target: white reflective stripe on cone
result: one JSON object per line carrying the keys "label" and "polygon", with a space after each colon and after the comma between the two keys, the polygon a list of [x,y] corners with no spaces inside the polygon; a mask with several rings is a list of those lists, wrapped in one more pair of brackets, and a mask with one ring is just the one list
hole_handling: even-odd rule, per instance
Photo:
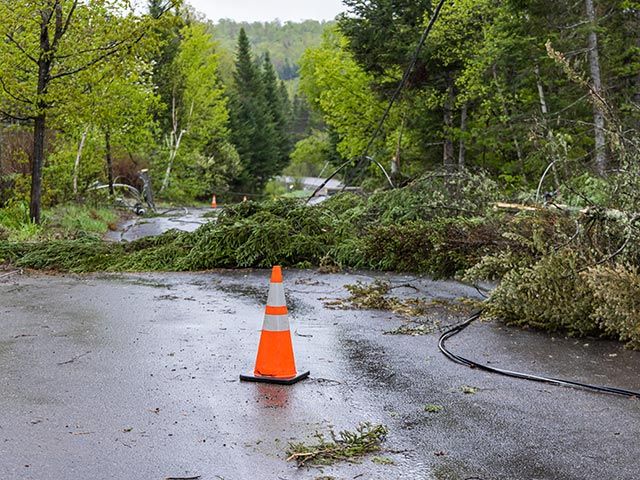
{"label": "white reflective stripe on cone", "polygon": [[285,306],[286,304],[284,288],[282,283],[272,283],[270,286],[267,302],[267,306]]}
{"label": "white reflective stripe on cone", "polygon": [[268,331],[289,331],[289,324],[288,315],[270,315],[266,314],[264,318],[263,325],[263,330]]}

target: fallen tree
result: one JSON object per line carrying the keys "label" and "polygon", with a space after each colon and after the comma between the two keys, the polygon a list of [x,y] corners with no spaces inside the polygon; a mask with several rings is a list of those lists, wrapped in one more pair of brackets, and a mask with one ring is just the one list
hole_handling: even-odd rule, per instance
{"label": "fallen tree", "polygon": [[440,278],[455,277],[471,282],[487,279],[501,280],[498,287],[491,293],[486,312],[509,323],[576,335],[608,335],[627,341],[631,347],[640,347],[640,316],[638,302],[640,295],[640,246],[637,216],[625,214],[621,208],[558,208],[494,209],[499,194],[496,185],[486,177],[464,172],[453,176],[430,175],[404,188],[378,193],[366,198],[351,194],[338,195],[319,205],[307,206],[296,200],[280,200],[261,203],[247,202],[226,208],[216,220],[191,233],[172,231],[160,236],[121,244],[106,243],[95,237],[34,243],[0,242],[0,257],[19,267],[76,272],[111,271],[193,271],[220,268],[269,267],[275,264],[301,268],[320,267],[330,270],[346,268],[412,272]]}

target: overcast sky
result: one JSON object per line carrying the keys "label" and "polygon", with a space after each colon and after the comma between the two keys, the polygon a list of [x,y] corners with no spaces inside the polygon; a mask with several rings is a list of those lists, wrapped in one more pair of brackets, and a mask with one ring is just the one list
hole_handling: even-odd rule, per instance
{"label": "overcast sky", "polygon": [[284,21],[291,20],[295,21],[307,19],[320,20],[332,20],[336,15],[345,9],[340,0],[186,0],[200,12],[205,14],[210,19],[216,21],[222,18],[228,18],[238,21],[267,21],[278,19]]}

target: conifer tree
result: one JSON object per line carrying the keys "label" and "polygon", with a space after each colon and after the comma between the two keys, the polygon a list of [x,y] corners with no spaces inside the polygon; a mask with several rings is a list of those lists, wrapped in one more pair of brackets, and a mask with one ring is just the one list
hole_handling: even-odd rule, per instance
{"label": "conifer tree", "polygon": [[288,164],[289,156],[291,149],[291,141],[289,133],[289,124],[290,112],[288,94],[283,84],[278,82],[277,75],[267,52],[264,57],[262,69],[262,79],[264,87],[265,98],[274,124],[275,136],[274,140],[276,145],[278,155],[277,160],[277,165],[280,170]]}
{"label": "conifer tree", "polygon": [[287,135],[288,147],[287,155],[289,157],[294,145],[292,128],[293,124],[293,105],[286,85],[284,81],[280,79],[279,86],[279,91],[278,91],[281,103],[285,121],[284,122],[285,131]]}
{"label": "conifer tree", "polygon": [[253,62],[250,43],[245,31],[241,28],[238,40],[234,77],[234,82],[231,94],[231,111],[232,141],[236,147],[243,167],[242,177],[238,179],[236,187],[244,189],[250,192],[260,192],[268,180],[280,170],[278,140],[275,123],[266,98],[265,88],[260,70]]}

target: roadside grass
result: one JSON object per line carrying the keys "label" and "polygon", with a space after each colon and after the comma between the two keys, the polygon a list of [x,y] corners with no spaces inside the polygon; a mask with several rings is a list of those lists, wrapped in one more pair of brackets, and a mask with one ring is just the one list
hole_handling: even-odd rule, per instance
{"label": "roadside grass", "polygon": [[295,461],[299,467],[306,466],[326,466],[341,461],[348,461],[353,462],[370,453],[378,452],[389,430],[383,425],[374,425],[370,423],[361,423],[354,432],[346,430],[337,433],[330,431],[331,440],[327,440],[323,434],[315,433],[316,443],[290,443],[286,453],[288,457],[286,461]]}
{"label": "roadside grass", "polygon": [[46,217],[46,226],[54,235],[58,234],[65,238],[76,238],[83,235],[92,234],[101,236],[109,230],[114,230],[119,217],[118,213],[115,209],[100,207],[91,207],[72,204],[57,207],[49,211]]}
{"label": "roadside grass", "polygon": [[62,205],[43,211],[43,221],[39,226],[30,221],[28,205],[20,201],[0,209],[0,241],[4,241],[16,243],[25,242],[44,242],[62,239],[74,239],[89,236],[99,238],[110,229],[114,229],[120,216],[116,209],[73,204]]}
{"label": "roadside grass", "polygon": [[42,230],[42,226],[32,223],[29,219],[29,212],[27,203],[17,202],[0,209],[0,240],[19,242],[28,241],[38,237]]}

